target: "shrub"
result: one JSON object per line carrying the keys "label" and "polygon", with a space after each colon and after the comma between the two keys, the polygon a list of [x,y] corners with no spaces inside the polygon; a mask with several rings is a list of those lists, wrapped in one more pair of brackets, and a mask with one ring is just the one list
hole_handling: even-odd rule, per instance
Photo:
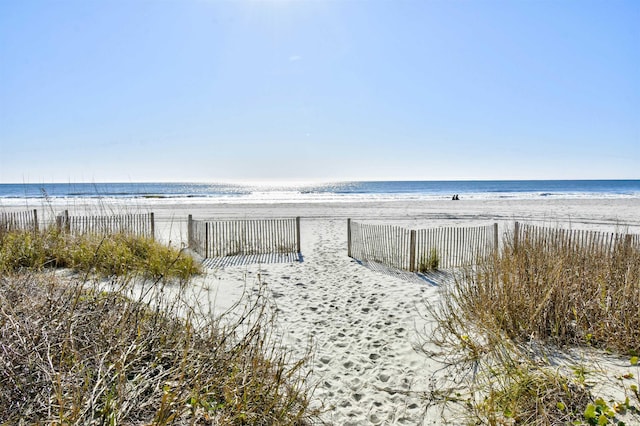
{"label": "shrub", "polygon": [[42,238],[36,233],[24,231],[4,232],[0,239],[0,272],[29,267],[45,263],[46,253]]}
{"label": "shrub", "polygon": [[[49,274],[18,275],[0,276],[0,334],[2,338],[2,367],[0,371],[0,424],[231,424],[258,424],[302,425],[310,423],[317,414],[309,408],[310,389],[305,385],[302,369],[307,359],[293,360],[271,337],[273,318],[262,290],[236,319],[210,316],[196,305],[181,306],[175,297],[163,299],[163,287],[157,284],[144,293],[154,295],[146,303],[120,291],[106,292],[85,282],[75,281],[64,282]],[[178,312],[193,312],[185,317],[179,317]],[[178,294],[182,294],[187,288],[180,288]]]}

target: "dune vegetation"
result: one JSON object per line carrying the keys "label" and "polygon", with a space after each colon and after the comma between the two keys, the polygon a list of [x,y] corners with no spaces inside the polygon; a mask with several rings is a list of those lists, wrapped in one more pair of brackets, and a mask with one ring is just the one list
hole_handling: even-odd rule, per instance
{"label": "dune vegetation", "polygon": [[193,258],[174,248],[163,245],[150,238],[124,234],[97,235],[93,234],[75,235],[59,231],[55,226],[40,232],[35,232],[28,230],[16,230],[8,232],[0,232],[0,273],[16,272],[25,269],[68,268],[84,273],[93,273],[103,276],[115,276],[140,275],[146,278],[173,278],[186,279],[201,272],[201,268]]}
{"label": "dune vegetation", "polygon": [[[612,245],[593,245],[569,244],[564,239],[549,239],[542,235],[522,235],[519,240],[512,235],[506,237],[502,250],[479,264],[460,273],[438,302],[427,306],[436,323],[426,339],[442,348],[441,359],[449,365],[450,372],[466,390],[431,396],[442,401],[459,403],[468,416],[468,421],[486,424],[526,424],[545,425],[568,424],[624,424],[624,415],[637,420],[640,403],[637,358],[640,347],[640,247],[630,243],[630,238],[621,238]],[[572,375],[561,374],[560,369],[549,361],[551,351],[578,347],[589,347],[617,354],[628,360],[629,373],[619,378],[625,395],[621,400],[605,401],[591,393],[582,367],[574,366]]]}
{"label": "dune vegetation", "polygon": [[[240,302],[232,314],[213,315],[207,305],[183,297],[190,289],[189,277],[200,272],[200,267],[185,253],[144,238],[123,235],[101,236],[73,236],[46,229],[43,233],[20,231],[3,232],[0,239],[0,424],[179,424],[260,424],[305,425],[317,418],[317,412],[310,408],[311,389],[306,383],[303,371],[308,359],[293,359],[273,334],[275,315],[263,290]],[[57,267],[73,269],[73,274],[59,274]],[[143,291],[132,290],[141,285]]]}

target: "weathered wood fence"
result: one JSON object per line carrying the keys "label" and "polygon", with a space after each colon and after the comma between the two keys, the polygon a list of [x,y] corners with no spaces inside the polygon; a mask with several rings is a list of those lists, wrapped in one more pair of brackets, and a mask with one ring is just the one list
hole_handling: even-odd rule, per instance
{"label": "weathered wood fence", "polygon": [[499,246],[498,223],[490,225],[473,227],[452,227],[421,229],[416,231],[416,238],[415,255],[418,266],[430,257],[433,249],[438,256],[440,266],[444,269],[470,265],[495,253]]}
{"label": "weathered wood fence", "polygon": [[[373,225],[357,223],[348,219],[348,256],[362,260],[368,260],[403,270],[415,271],[415,240],[410,239],[416,236],[409,230],[397,226],[385,225]],[[412,252],[412,242],[414,249]]]}
{"label": "weathered wood fence", "polygon": [[213,258],[240,255],[247,255],[277,253],[301,253],[300,238],[300,218],[255,220],[224,220],[208,221],[194,220],[190,214],[188,220],[188,247],[205,258]]}
{"label": "weathered wood fence", "polygon": [[155,226],[154,213],[143,214],[132,214],[93,216],[70,216],[67,209],[61,214],[56,217],[56,225],[61,231],[71,233],[75,235],[90,234],[105,235],[119,233],[154,238],[155,236]]}
{"label": "weathered wood fence", "polygon": [[430,256],[435,255],[438,260],[438,268],[450,268],[472,264],[480,258],[491,254],[498,248],[498,231],[497,224],[487,226],[459,228],[453,227],[412,230],[390,225],[374,225],[357,223],[347,219],[348,235],[348,255],[356,259],[372,261],[396,268],[413,272],[423,269]]}
{"label": "weathered wood fence", "polygon": [[33,210],[18,212],[0,212],[0,231],[29,230],[38,231],[39,228],[37,210]]}
{"label": "weathered wood fence", "polygon": [[640,249],[640,234],[636,234],[582,230],[571,229],[551,228],[515,222],[513,240],[514,248],[517,249],[520,244],[527,243],[540,244],[560,249],[564,251],[577,251],[604,254],[610,254],[619,249],[633,247]]}

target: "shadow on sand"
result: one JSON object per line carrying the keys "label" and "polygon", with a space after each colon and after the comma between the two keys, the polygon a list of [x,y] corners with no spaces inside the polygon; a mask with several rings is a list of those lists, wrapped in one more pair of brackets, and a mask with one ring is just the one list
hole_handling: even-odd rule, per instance
{"label": "shadow on sand", "polygon": [[261,264],[284,263],[303,262],[304,259],[301,253],[271,253],[269,254],[262,254],[242,255],[213,258],[208,258],[203,260],[203,266],[209,269],[219,269],[227,267],[248,265],[251,264]]}
{"label": "shadow on sand", "polygon": [[440,270],[436,270],[425,273],[416,273],[398,269],[381,264],[376,262],[363,260],[365,261],[356,260],[357,263],[375,272],[380,273],[409,282],[413,282],[419,284],[424,284],[426,283],[432,286],[441,286],[453,280],[453,275],[450,271]]}

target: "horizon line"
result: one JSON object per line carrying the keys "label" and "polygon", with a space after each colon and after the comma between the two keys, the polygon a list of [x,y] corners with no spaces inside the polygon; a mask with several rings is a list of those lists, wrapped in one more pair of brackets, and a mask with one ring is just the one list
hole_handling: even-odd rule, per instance
{"label": "horizon line", "polygon": [[311,185],[354,182],[368,183],[377,182],[533,182],[574,181],[639,181],[640,177],[636,178],[510,178],[489,178],[471,179],[467,178],[455,179],[409,179],[405,178],[391,179],[370,178],[360,179],[290,179],[286,180],[278,179],[266,179],[262,180],[244,179],[196,180],[116,180],[94,181],[51,181],[47,182],[43,181],[37,182],[19,181],[0,182],[0,185],[39,185],[80,184],[84,185],[99,184],[204,184],[249,185],[282,186]]}

